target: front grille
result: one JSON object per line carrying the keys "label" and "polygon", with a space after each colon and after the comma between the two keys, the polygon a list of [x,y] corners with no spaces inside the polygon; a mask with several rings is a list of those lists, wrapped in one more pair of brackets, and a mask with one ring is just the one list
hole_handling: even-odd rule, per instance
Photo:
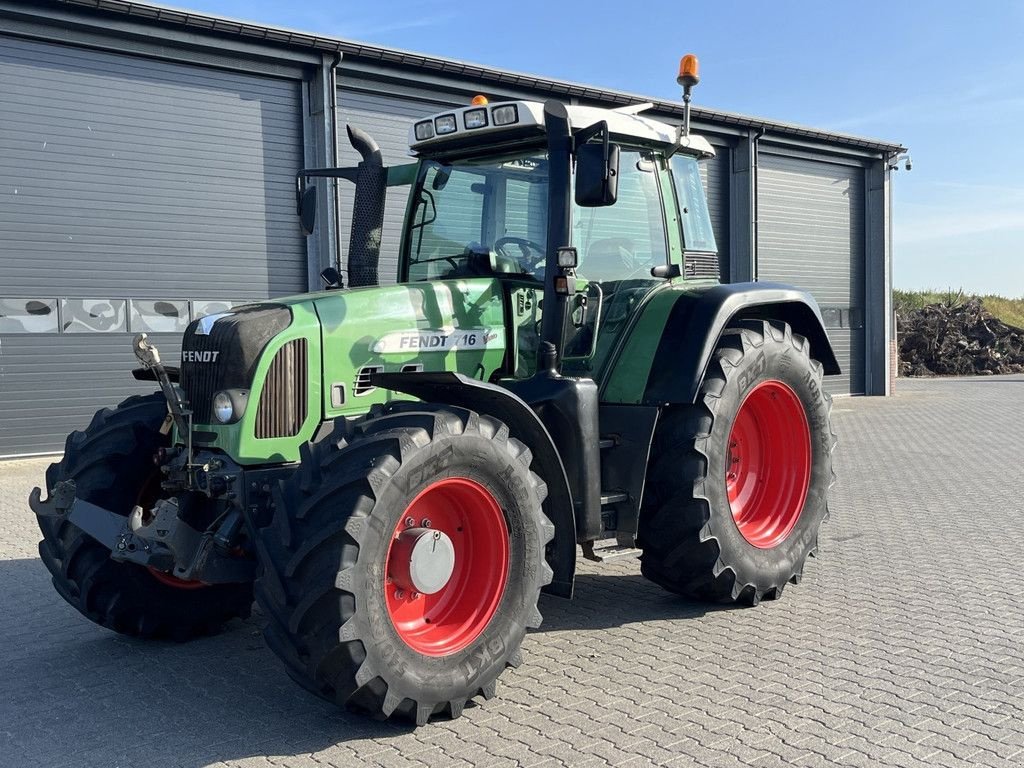
{"label": "front grille", "polygon": [[718,256],[712,253],[687,253],[685,256],[685,277],[694,278],[710,278],[719,279],[720,275]]}
{"label": "front grille", "polygon": [[[261,354],[272,338],[287,328],[291,322],[291,311],[285,306],[263,304],[233,309],[211,325],[199,319],[189,325],[183,337],[180,380],[197,423],[212,423],[212,401],[216,392],[227,389],[249,390]],[[205,327],[207,334],[199,333]]]}
{"label": "front grille", "polygon": [[276,354],[267,373],[256,416],[255,431],[256,438],[290,437],[298,434],[307,416],[308,383],[307,340],[302,338],[287,342]]}

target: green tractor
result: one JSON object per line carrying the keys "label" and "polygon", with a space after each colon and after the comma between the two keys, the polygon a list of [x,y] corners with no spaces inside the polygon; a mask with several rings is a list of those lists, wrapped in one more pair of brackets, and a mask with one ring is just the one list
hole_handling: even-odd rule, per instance
{"label": "green tractor", "polygon": [[[267,642],[299,685],[333,702],[378,717],[456,717],[475,696],[490,697],[504,668],[518,665],[525,631],[540,626],[539,594],[572,596],[577,548],[590,560],[637,554],[644,576],[686,599],[751,605],[780,597],[786,584],[798,582],[826,517],[835,440],[822,376],[840,372],[815,301],[801,289],[775,284],[719,284],[717,254],[698,164],[715,153],[708,141],[689,132],[689,92],[697,72],[683,60],[686,117],[680,129],[642,116],[649,104],[612,110],[525,101],[474,104],[416,121],[410,131],[412,165],[386,168],[372,138],[350,126],[349,137],[363,159],[356,168],[312,169],[299,172],[298,211],[307,232],[315,227],[317,177],[356,183],[347,288],[334,268],[325,270],[326,291],[243,306],[193,321],[184,333],[180,366],[166,366],[143,334],[134,338],[138,379],[156,381],[158,393],[129,398],[68,437],[64,455],[29,499],[44,535],[39,549],[59,594],[91,621],[126,635],[183,640],[215,631],[260,604]],[[410,184],[395,285],[377,284],[386,189]]]}

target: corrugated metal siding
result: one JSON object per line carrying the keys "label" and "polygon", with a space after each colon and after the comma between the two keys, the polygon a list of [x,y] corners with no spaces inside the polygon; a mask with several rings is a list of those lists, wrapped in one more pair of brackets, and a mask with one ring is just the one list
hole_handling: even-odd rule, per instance
{"label": "corrugated metal siding", "polygon": [[864,326],[864,168],[814,160],[763,153],[759,159],[758,196],[758,280],[790,283],[809,290],[821,306],[843,375],[826,378],[826,389],[834,393],[864,393]]}
{"label": "corrugated metal siding", "polygon": [[[303,163],[300,83],[0,36],[0,297],[175,300],[187,310],[186,300],[243,300],[303,291],[306,286],[305,245],[294,214],[294,173]],[[131,379],[130,327],[111,333],[3,335],[0,339],[0,455],[59,449],[68,430],[83,427],[95,409],[151,385],[134,385]],[[157,335],[166,361],[177,359],[176,334]]]}
{"label": "corrugated metal siding", "polygon": [[729,276],[728,256],[729,252],[729,182],[731,167],[731,148],[723,146],[716,146],[717,156],[700,163],[701,177],[704,184],[708,202],[708,208],[718,250],[721,278],[722,282],[728,282]]}

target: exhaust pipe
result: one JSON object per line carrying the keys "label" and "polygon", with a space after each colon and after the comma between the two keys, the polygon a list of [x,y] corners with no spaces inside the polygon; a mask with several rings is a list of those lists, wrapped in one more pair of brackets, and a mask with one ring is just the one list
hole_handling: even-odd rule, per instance
{"label": "exhaust pipe", "polygon": [[380,281],[378,273],[387,181],[387,173],[379,146],[369,134],[348,124],[346,128],[351,145],[362,158],[356,169],[355,186],[348,261],[348,282],[351,287],[375,285]]}

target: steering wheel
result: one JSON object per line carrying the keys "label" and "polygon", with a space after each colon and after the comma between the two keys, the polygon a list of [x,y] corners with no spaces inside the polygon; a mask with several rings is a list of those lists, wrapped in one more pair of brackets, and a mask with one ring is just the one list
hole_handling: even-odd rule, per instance
{"label": "steering wheel", "polygon": [[[524,238],[512,236],[504,236],[495,240],[493,247],[496,253],[508,259],[517,260],[521,267],[524,263],[529,265],[529,270],[524,267],[523,272],[535,269],[546,260],[545,248],[536,242]],[[519,258],[508,253],[503,249],[507,245],[517,245],[520,251]],[[529,257],[531,250],[539,255],[532,262]]]}

